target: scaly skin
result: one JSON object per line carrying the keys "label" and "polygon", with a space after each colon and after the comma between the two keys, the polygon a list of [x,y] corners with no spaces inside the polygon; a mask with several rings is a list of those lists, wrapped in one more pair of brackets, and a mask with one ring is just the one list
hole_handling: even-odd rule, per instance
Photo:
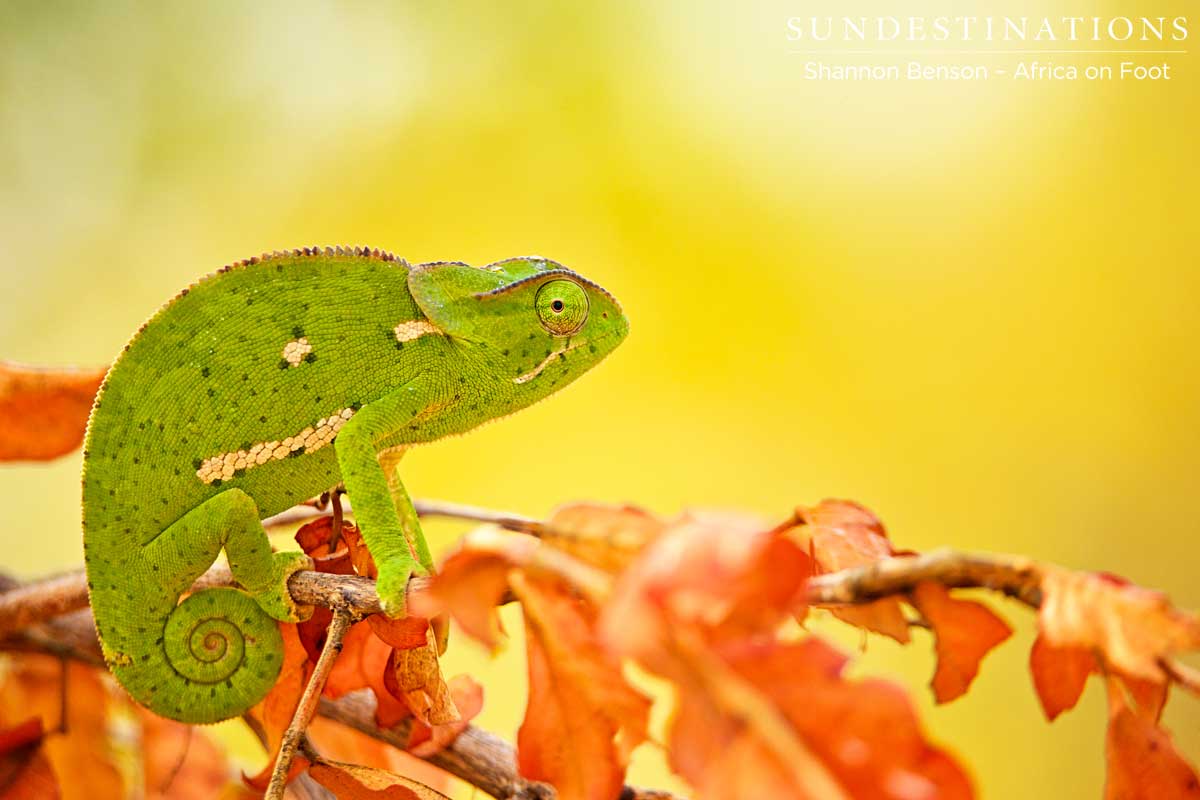
{"label": "scaly skin", "polygon": [[[311,248],[249,259],[203,279],[165,306],[136,334],[107,375],[89,421],[83,476],[84,548],[92,606],[106,659],[118,679],[138,702],[167,717],[190,723],[214,722],[238,715],[262,698],[274,683],[282,661],[282,643],[275,621],[300,617],[285,588],[288,575],[310,565],[303,553],[272,553],[260,520],[344,482],[379,572],[377,590],[388,614],[403,614],[406,582],[413,569],[431,570],[427,547],[399,476],[384,472],[379,456],[391,467],[402,448],[438,440],[523,408],[561,388],[600,361],[625,338],[629,326],[615,300],[599,287],[548,260],[529,256],[479,268],[456,263],[410,265],[376,249]],[[223,549],[242,589],[209,589],[179,600]]]}

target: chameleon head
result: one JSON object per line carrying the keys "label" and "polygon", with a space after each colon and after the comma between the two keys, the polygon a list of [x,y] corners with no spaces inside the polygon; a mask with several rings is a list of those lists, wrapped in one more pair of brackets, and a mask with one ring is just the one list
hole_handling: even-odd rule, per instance
{"label": "chameleon head", "polygon": [[602,288],[556,262],[533,256],[505,260],[480,269],[458,264],[435,264],[413,267],[409,277],[410,290],[431,322],[449,335],[474,347],[488,377],[508,389],[524,404],[544,397],[583,374],[619,345],[628,333],[629,323],[616,300]]}

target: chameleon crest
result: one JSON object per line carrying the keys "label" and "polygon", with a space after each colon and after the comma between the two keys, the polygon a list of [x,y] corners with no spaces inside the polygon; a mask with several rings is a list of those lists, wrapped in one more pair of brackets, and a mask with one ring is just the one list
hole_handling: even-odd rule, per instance
{"label": "chameleon crest", "polygon": [[[394,468],[402,449],[463,432],[532,404],[570,383],[609,354],[628,333],[628,322],[612,295],[565,267],[540,257],[515,258],[478,269],[455,261],[414,265],[374,249],[308,248],[241,261],[201,280],[166,305],[136,333],[107,375],[88,422],[83,477],[84,547],[91,601],[105,657],[116,676],[134,698],[159,714],[189,723],[208,723],[238,715],[262,698],[275,682],[282,662],[282,642],[275,620],[297,621],[303,614],[285,590],[289,575],[311,564],[301,552],[272,553],[260,520],[344,482],[378,571],[377,591],[388,614],[403,615],[406,584],[412,571],[433,569],[413,506]],[[187,592],[223,549],[241,587]]]}

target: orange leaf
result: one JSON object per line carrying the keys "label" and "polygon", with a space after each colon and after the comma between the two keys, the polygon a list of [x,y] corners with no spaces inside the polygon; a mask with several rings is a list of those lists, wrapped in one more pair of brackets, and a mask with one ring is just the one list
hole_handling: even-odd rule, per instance
{"label": "orange leaf", "polygon": [[1177,652],[1200,648],[1200,617],[1173,608],[1164,594],[1137,587],[1113,576],[1067,570],[1046,566],[1043,570],[1042,588],[1044,597],[1038,618],[1040,631],[1047,643],[1057,646],[1074,646],[1099,649],[1109,667],[1125,675],[1159,683],[1168,681],[1159,663]]}
{"label": "orange leaf", "polygon": [[[317,750],[327,758],[378,768],[401,774],[440,791],[451,792],[455,778],[426,761],[388,743],[382,742],[331,720],[318,717],[313,720],[308,733]],[[414,727],[424,727],[415,722]]]}
{"label": "orange leaf", "polygon": [[775,798],[847,797],[858,798],[932,797],[959,800],[973,796],[968,779],[952,758],[926,741],[908,697],[900,687],[882,680],[848,681],[841,674],[846,659],[814,636],[794,644],[761,640],[726,644],[706,654],[681,643],[681,667],[690,672],[680,676],[681,695],[677,717],[672,723],[669,742],[671,764],[706,797],[765,796]]}
{"label": "orange leaf", "polygon": [[483,703],[483,687],[467,675],[459,675],[450,679],[448,683],[451,699],[460,716],[459,720],[430,727],[418,721],[414,723],[407,745],[409,750],[415,755],[427,759],[449,746],[469,725],[482,709]]}
{"label": "orange leaf", "polygon": [[389,663],[402,699],[416,718],[426,725],[439,726],[459,722],[462,718],[455,705],[448,686],[443,678],[438,660],[437,647],[431,631],[426,627],[427,644],[419,648],[399,649],[391,651]]}
{"label": "orange leaf", "polygon": [[770,632],[802,605],[803,585],[812,572],[811,562],[794,541],[746,516],[696,511],[677,518],[617,580],[613,597],[605,609],[603,628],[607,644],[623,655],[653,659],[664,625],[696,625],[705,637],[715,639]]}
{"label": "orange leaf", "polygon": [[653,541],[665,528],[665,523],[655,515],[633,506],[611,506],[589,503],[577,503],[559,507],[550,515],[540,539],[552,546],[600,569],[615,573],[626,567],[649,542]]}
{"label": "orange leaf", "polygon": [[932,682],[932,687],[937,703],[945,703],[964,694],[978,671],[980,662],[986,653],[1009,637],[1013,631],[1008,624],[981,603],[953,598],[945,587],[933,582],[921,582],[912,593],[913,604],[932,626],[936,639],[937,667]]}
{"label": "orange leaf", "polygon": [[41,718],[33,717],[15,726],[0,730],[0,799],[5,800],[40,800],[45,797],[54,800],[60,796],[56,779],[49,762],[41,749],[44,733]]}
{"label": "orange leaf", "polygon": [[57,800],[62,797],[56,777],[49,760],[36,741],[11,750],[0,757],[0,800]]}
{"label": "orange leaf", "polygon": [[29,460],[49,460],[70,452],[79,446],[83,439],[93,400],[107,369],[41,368],[0,361],[0,461]]}
{"label": "orange leaf", "polygon": [[1061,713],[1074,707],[1082,694],[1088,676],[1099,669],[1090,649],[1076,646],[1060,647],[1049,644],[1041,634],[1035,641],[1030,654],[1030,668],[1037,694],[1047,718],[1052,721]]}
{"label": "orange leaf", "polygon": [[142,772],[146,798],[167,800],[206,800],[215,796],[229,783],[230,769],[222,751],[197,727],[169,720],[137,707],[137,715],[141,723],[141,742]]}
{"label": "orange leaf", "polygon": [[[252,777],[242,775],[246,783],[261,791],[266,789],[283,736],[294,715],[313,667],[300,640],[296,624],[280,624],[284,647],[284,655],[279,678],[263,700],[247,712],[260,722],[266,738],[265,747],[272,757],[261,772]],[[288,777],[294,777],[294,768]]]}
{"label": "orange leaf", "polygon": [[1186,798],[1200,798],[1200,782],[1195,771],[1176,750],[1169,734],[1146,715],[1135,713],[1126,705],[1122,691],[1110,680],[1109,685],[1110,713],[1106,740],[1107,776],[1105,788],[1105,800],[1172,800]]}
{"label": "orange leaf", "polygon": [[[494,551],[463,547],[448,558],[426,592],[416,595],[410,601],[409,612],[428,619],[447,611],[467,633],[493,651],[499,647],[504,634],[496,607],[508,588],[508,575],[514,560]],[[510,540],[514,547],[536,548],[540,545],[536,539],[514,535]]]}
{"label": "orange leaf", "polygon": [[[100,797],[120,797],[125,795],[127,788],[117,765],[118,760],[109,734],[110,716],[119,699],[110,692],[101,670],[80,663],[59,661],[56,657],[27,654],[14,658],[13,667],[0,686],[0,725],[24,721],[31,716],[39,717],[46,728],[65,727],[66,734],[46,737],[41,751],[58,779],[62,798],[85,800]],[[63,685],[67,691],[66,703],[67,719],[61,721]],[[63,677],[64,664],[67,671],[65,683]]]}
{"label": "orange leaf", "polygon": [[522,603],[527,633],[529,696],[525,718],[518,732],[518,768],[524,777],[553,784],[562,800],[610,800],[620,794],[629,753],[645,738],[650,701],[625,684],[619,665],[601,649],[595,634],[596,615],[593,610],[557,584],[544,585],[517,574],[512,579],[513,590]]}
{"label": "orange leaf", "polygon": [[392,647],[398,649],[410,649],[426,645],[430,623],[427,619],[415,616],[409,616],[398,619],[392,619],[378,614],[367,617],[367,621],[375,635]]}
{"label": "orange leaf", "polygon": [[315,781],[331,791],[341,800],[449,800],[446,796],[420,783],[379,769],[332,761],[321,761],[309,767],[309,774]]}
{"label": "orange leaf", "polygon": [[[851,501],[827,499],[812,507],[797,507],[795,514],[798,525],[791,533],[810,553],[820,572],[825,573],[869,564],[896,555],[881,521],[864,507]],[[910,641],[908,626],[898,598],[884,598],[867,604],[829,609],[831,613],[848,623],[889,637],[901,643]]]}

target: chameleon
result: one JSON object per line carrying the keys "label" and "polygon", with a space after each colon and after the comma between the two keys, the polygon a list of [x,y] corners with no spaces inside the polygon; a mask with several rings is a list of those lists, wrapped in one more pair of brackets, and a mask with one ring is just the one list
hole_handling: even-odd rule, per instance
{"label": "chameleon", "polygon": [[[403,616],[409,575],[434,569],[416,514],[396,468],[404,449],[462,433],[531,405],[570,384],[624,341],[630,326],[617,301],[604,289],[554,261],[530,255],[475,268],[459,261],[413,264],[379,249],[338,247],[279,251],[229,265],[199,280],[166,304],[141,327],[111,366],[94,402],[85,437],[82,488],[84,557],[91,605],[106,664],[132,698],[159,715],[197,725],[237,716],[262,699],[277,680],[284,656],[278,621],[298,621],[312,611],[293,602],[287,590],[288,577],[312,564],[301,552],[273,552],[261,520],[343,484],[378,572],[376,590],[385,614]],[[237,586],[189,590],[224,550]]]}

